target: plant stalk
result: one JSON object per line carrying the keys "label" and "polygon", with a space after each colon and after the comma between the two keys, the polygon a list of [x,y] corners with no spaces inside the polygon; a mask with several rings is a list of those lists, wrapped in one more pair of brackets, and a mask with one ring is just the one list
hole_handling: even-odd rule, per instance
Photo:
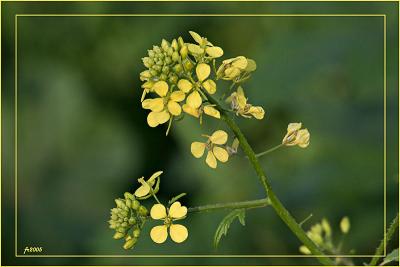
{"label": "plant stalk", "polygon": [[382,240],[377,248],[373,258],[371,260],[369,264],[369,266],[376,266],[380,258],[382,258],[383,257],[379,255],[382,255],[384,250],[385,244],[386,242],[386,246],[388,242],[389,242],[399,225],[399,215],[398,213],[392,222],[386,234],[386,241],[385,238]]}
{"label": "plant stalk", "polygon": [[249,144],[246,138],[238,126],[222,108],[218,101],[206,93],[209,102],[215,105],[219,109],[221,113],[221,117],[226,123],[229,127],[234,133],[238,139],[241,147],[244,152],[247,156],[254,169],[255,170],[260,181],[263,186],[266,193],[271,202],[271,205],[277,214],[297,237],[310,251],[317,259],[321,263],[325,265],[334,265],[334,262],[319,249],[308,237],[304,231],[283,205],[273,191],[271,186],[252,148]]}
{"label": "plant stalk", "polygon": [[279,144],[279,145],[273,147],[267,150],[256,154],[255,156],[258,158],[270,153],[282,147],[283,146],[284,146],[283,144]]}
{"label": "plant stalk", "polygon": [[188,209],[188,212],[205,212],[223,209],[236,209],[245,208],[243,209],[259,208],[267,206],[271,204],[268,198],[262,198],[264,199],[259,199],[255,200],[238,202],[222,203],[213,204],[207,205],[202,206],[192,207]]}

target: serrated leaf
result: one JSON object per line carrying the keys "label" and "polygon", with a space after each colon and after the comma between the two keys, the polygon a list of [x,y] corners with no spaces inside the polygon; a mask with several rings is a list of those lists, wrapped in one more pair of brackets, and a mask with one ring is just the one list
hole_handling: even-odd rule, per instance
{"label": "serrated leaf", "polygon": [[389,263],[392,262],[397,261],[398,263],[399,259],[399,249],[397,249],[399,248],[395,249],[385,257],[383,261],[380,265],[384,265]]}
{"label": "serrated leaf", "polygon": [[215,233],[214,238],[214,247],[217,248],[222,236],[226,236],[228,232],[230,226],[235,219],[238,218],[239,222],[244,226],[245,226],[245,209],[236,209],[232,211],[226,216],[225,216],[219,225]]}

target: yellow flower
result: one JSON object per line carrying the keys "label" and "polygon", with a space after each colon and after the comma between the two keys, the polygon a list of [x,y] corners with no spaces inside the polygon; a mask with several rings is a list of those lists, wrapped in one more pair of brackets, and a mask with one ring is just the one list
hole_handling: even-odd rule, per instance
{"label": "yellow flower", "polygon": [[264,118],[265,113],[264,109],[260,106],[254,106],[250,104],[247,103],[247,99],[244,94],[243,87],[239,86],[236,92],[233,92],[230,97],[226,98],[228,102],[231,102],[231,106],[232,110],[236,112],[236,115],[240,115],[246,118],[251,118],[252,115],[255,118],[260,120]]}
{"label": "yellow flower", "polygon": [[350,228],[350,221],[348,217],[346,216],[347,217],[343,217],[340,223],[340,228],[342,232],[342,233],[347,234],[349,232]]}
{"label": "yellow flower", "polygon": [[308,130],[306,129],[301,129],[302,125],[302,123],[290,123],[287,129],[287,133],[283,139],[282,144],[286,145],[287,146],[293,146],[297,145],[302,148],[306,148],[309,144],[310,140],[310,134]]}
{"label": "yellow flower", "polygon": [[135,191],[134,195],[139,199],[145,199],[151,196],[151,191],[153,191],[153,193],[157,193],[158,189],[158,188],[157,184],[155,188],[152,187],[156,184],[156,181],[158,185],[159,178],[157,181],[156,179],[164,172],[162,171],[158,171],[152,175],[146,182],[144,179],[144,177],[139,178],[138,181],[142,185]]}
{"label": "yellow flower", "polygon": [[211,58],[217,58],[223,56],[223,49],[217,46],[213,46],[207,39],[207,38],[202,37],[197,33],[193,31],[189,31],[189,32],[197,44],[188,44],[188,49],[191,54],[195,56],[201,56],[205,53]]}
{"label": "yellow flower", "polygon": [[169,207],[167,215],[167,210],[164,205],[160,204],[156,204],[151,208],[150,215],[152,219],[165,221],[163,225],[156,226],[151,229],[150,235],[152,240],[156,243],[164,243],[168,236],[168,227],[169,229],[169,233],[172,240],[177,243],[180,243],[186,240],[188,236],[188,231],[186,227],[182,225],[172,223],[176,220],[182,219],[186,216],[187,212],[187,208],[185,206],[181,206],[180,202],[176,201]]}
{"label": "yellow flower", "polygon": [[181,106],[177,103],[185,100],[185,93],[179,90],[171,93],[170,94],[168,84],[164,81],[158,81],[153,85],[152,90],[160,97],[152,99],[147,99],[142,102],[142,107],[145,109],[149,109],[152,111],[148,114],[147,119],[148,125],[151,127],[155,127],[166,122],[173,116],[177,116],[181,114]]}
{"label": "yellow flower", "polygon": [[[248,59],[243,56],[239,56],[234,58],[228,59],[223,61],[220,67],[218,68],[217,73],[217,78],[219,79],[221,78],[225,80],[234,80],[240,76],[243,72],[245,72],[248,65]],[[255,63],[253,60],[251,69],[254,69]]]}
{"label": "yellow flower", "polygon": [[142,94],[141,101],[142,103],[145,98],[146,94],[152,91],[152,87],[154,86],[154,82],[150,81],[146,81],[141,87],[143,88],[143,92]]}
{"label": "yellow flower", "polygon": [[202,124],[202,117],[203,113],[215,118],[220,119],[220,113],[216,108],[215,110],[214,105],[202,105],[198,108],[194,108],[187,104],[184,104],[182,107],[183,111],[197,118],[200,118],[200,124]]}
{"label": "yellow flower", "polygon": [[217,166],[217,159],[222,162],[227,162],[229,158],[229,154],[226,149],[217,145],[223,145],[227,142],[228,136],[226,132],[221,130],[217,130],[210,136],[205,136],[209,138],[205,143],[199,142],[193,142],[191,145],[191,152],[195,158],[202,158],[206,147],[208,151],[206,159],[208,166],[215,169]]}

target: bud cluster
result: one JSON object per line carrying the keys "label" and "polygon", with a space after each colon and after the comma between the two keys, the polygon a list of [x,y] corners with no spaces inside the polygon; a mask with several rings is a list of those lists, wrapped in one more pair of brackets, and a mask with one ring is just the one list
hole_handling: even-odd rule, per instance
{"label": "bud cluster", "polygon": [[115,230],[114,239],[120,239],[124,238],[125,242],[123,246],[124,249],[129,249],[133,248],[137,241],[140,235],[141,230],[145,222],[148,215],[148,210],[143,206],[140,203],[131,193],[125,191],[124,195],[124,199],[119,198],[115,199],[116,207],[111,209],[111,216],[109,222],[110,228]]}
{"label": "bud cluster", "polygon": [[191,60],[187,57],[188,53],[188,49],[182,38],[180,36],[177,41],[175,38],[171,43],[163,39],[160,46],[153,46],[154,49],[148,50],[148,57],[144,57],[142,60],[144,65],[147,69],[140,74],[140,80],[148,82],[143,85],[143,88],[151,88],[154,82],[159,81],[166,81],[172,84],[176,84],[185,71],[190,71],[194,65]]}

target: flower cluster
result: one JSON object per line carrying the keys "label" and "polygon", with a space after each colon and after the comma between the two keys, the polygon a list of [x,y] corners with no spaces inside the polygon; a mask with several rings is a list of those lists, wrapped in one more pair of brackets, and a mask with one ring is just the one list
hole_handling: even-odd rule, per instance
{"label": "flower cluster", "polygon": [[[307,230],[307,236],[321,249],[329,252],[332,254],[340,254],[340,248],[342,247],[342,243],[336,246],[333,239],[333,232],[330,224],[328,220],[324,218],[320,223],[317,223],[312,226],[308,232]],[[340,224],[340,229],[343,234],[347,234],[350,229],[350,222],[348,217],[342,217]],[[307,255],[311,254],[310,250],[304,245],[299,248],[300,252]]]}
{"label": "flower cluster", "polygon": [[133,248],[137,241],[140,235],[141,230],[148,214],[148,210],[143,206],[140,203],[131,193],[125,191],[124,195],[124,199],[119,198],[115,200],[116,207],[111,209],[111,216],[109,222],[110,228],[115,230],[114,239],[120,239],[124,238],[125,242],[123,246],[124,249],[129,249]]}
{"label": "flower cluster", "polygon": [[[143,177],[137,179],[140,185],[133,194],[125,191],[124,199],[119,198],[115,200],[117,206],[111,209],[111,217],[109,221],[110,228],[115,230],[114,239],[124,239],[125,242],[123,246],[124,249],[130,249],[134,247],[137,242],[145,222],[150,219],[159,220],[163,220],[163,225],[153,227],[150,233],[151,239],[156,243],[163,243],[167,239],[168,233],[168,228],[172,240],[179,244],[188,238],[188,231],[186,227],[182,225],[174,223],[177,220],[185,218],[187,214],[187,208],[177,201],[180,198],[186,194],[181,194],[174,198],[170,201],[171,205],[167,208],[160,203],[156,195],[159,189],[160,183],[160,177],[163,171],[157,171],[147,179]],[[149,216],[147,208],[142,205],[138,200],[144,200],[152,197],[158,202],[151,207]]]}

